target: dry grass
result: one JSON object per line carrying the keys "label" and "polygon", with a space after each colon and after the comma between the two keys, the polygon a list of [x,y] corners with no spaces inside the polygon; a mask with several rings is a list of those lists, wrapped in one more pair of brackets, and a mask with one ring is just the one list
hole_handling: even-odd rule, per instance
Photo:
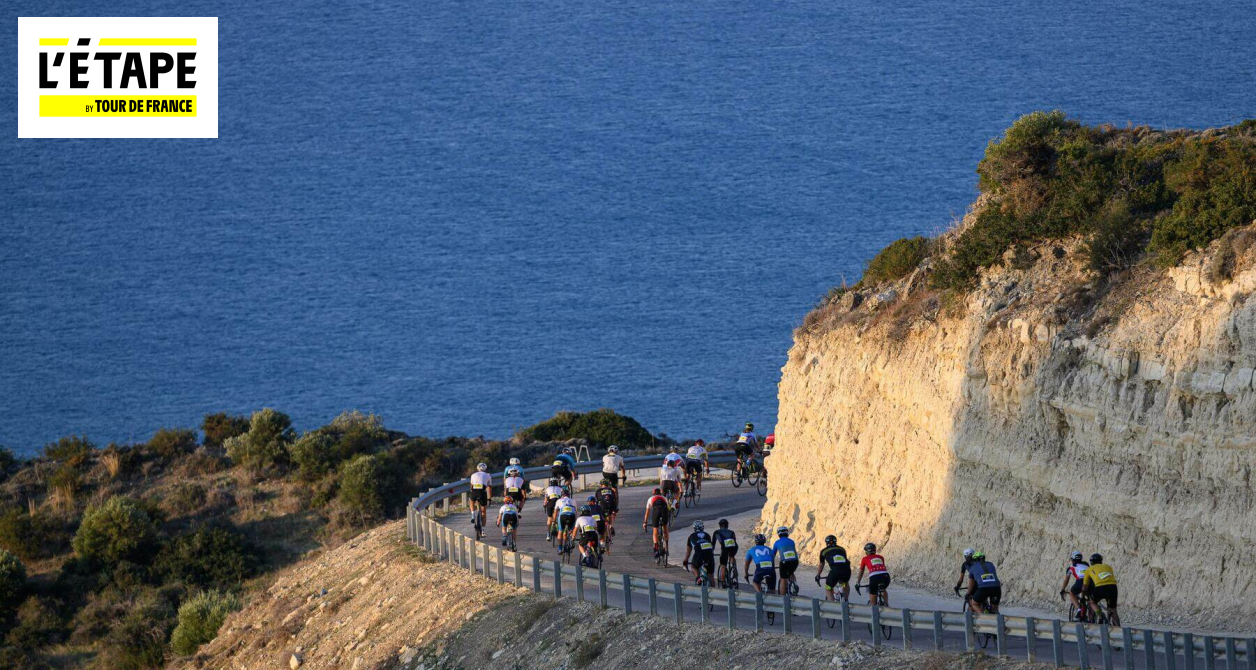
{"label": "dry grass", "polygon": [[123,463],[122,456],[116,451],[105,451],[99,458],[100,462],[104,467],[110,479],[117,479],[122,471]]}

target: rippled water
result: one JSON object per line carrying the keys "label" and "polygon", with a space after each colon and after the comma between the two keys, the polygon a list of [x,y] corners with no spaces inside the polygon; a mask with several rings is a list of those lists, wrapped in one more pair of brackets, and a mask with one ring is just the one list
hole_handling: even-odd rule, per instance
{"label": "rippled water", "polygon": [[[1245,3],[1102,2],[845,2],[538,3],[372,2],[121,2],[107,8],[118,15],[220,16],[221,139],[202,141],[17,141],[14,94],[0,102],[0,442],[24,451],[72,431],[100,441],[144,438],[160,425],[193,425],[204,412],[275,406],[308,428],[352,407],[383,413],[389,425],[415,433],[503,435],[559,410],[611,406],[671,435],[714,437],[748,419],[770,426],[792,329],[828,286],[856,277],[875,250],[898,236],[939,231],[973,199],[975,165],[986,142],[1024,111],[1058,107],[1085,121],[1202,127],[1253,117],[1254,14]],[[5,28],[13,44],[17,15],[98,15],[99,2],[20,2],[7,4]],[[15,49],[0,50],[0,72],[16,72]]]}

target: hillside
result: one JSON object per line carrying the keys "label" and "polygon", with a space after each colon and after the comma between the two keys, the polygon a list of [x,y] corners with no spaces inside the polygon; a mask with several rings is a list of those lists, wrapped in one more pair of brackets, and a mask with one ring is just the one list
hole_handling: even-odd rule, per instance
{"label": "hillside", "polygon": [[983,194],[961,223],[938,239],[897,243],[872,262],[861,285],[832,293],[798,328],[780,386],[780,415],[765,524],[798,524],[800,544],[814,550],[816,538],[834,532],[850,546],[872,540],[883,546],[896,577],[939,589],[950,589],[964,547],[982,548],[999,566],[1008,601],[1054,604],[1069,551],[1102,552],[1118,572],[1125,621],[1184,620],[1252,631],[1256,615],[1256,500],[1251,479],[1256,460],[1256,301],[1249,299],[1256,288],[1256,171],[1250,125],[1200,133],[1085,128],[1039,117],[1025,118],[989,149],[981,168]]}

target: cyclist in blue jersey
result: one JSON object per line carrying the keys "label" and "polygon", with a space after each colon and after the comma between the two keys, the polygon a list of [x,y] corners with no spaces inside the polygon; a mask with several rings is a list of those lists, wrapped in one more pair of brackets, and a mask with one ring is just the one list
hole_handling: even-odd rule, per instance
{"label": "cyclist in blue jersey", "polygon": [[[755,546],[747,551],[744,568],[744,574],[751,577],[751,581],[758,592],[764,593],[774,591],[776,587],[775,551],[766,546],[766,537],[762,534],[756,534],[754,538]],[[766,581],[766,592],[764,587]]]}
{"label": "cyclist in blue jersey", "polygon": [[570,485],[574,479],[576,468],[576,460],[570,447],[564,447],[560,453],[556,455],[551,468],[551,476],[560,478],[564,485]]}
{"label": "cyclist in blue jersey", "polygon": [[786,593],[789,582],[799,565],[799,559],[795,543],[789,536],[789,528],[782,526],[777,529],[778,538],[772,548],[779,562],[779,577],[778,592],[782,594]]}
{"label": "cyclist in blue jersey", "polygon": [[968,591],[966,595],[975,612],[980,614],[988,612],[997,613],[1001,598],[1001,583],[994,564],[987,560],[983,552],[978,551],[974,553],[968,575]]}

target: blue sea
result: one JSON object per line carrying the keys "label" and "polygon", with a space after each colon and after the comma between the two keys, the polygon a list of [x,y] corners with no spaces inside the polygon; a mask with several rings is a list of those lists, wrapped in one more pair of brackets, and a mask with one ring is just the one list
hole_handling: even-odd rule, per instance
{"label": "blue sea", "polygon": [[798,1],[465,3],[443,0],[359,2],[21,1],[6,3],[0,70],[15,78],[17,16],[219,16],[221,125],[217,140],[17,140],[14,84],[0,105],[0,443],[27,454],[63,434],[84,434],[98,443],[145,439],[160,426],[196,426],[204,413],[278,407],[305,430],[353,407],[381,414],[389,426],[416,434],[503,436],[563,409],[613,408],[673,436],[715,438],[751,419],[770,431],[792,330],[828,287],[858,278],[867,259],[895,237],[944,231],[976,195],[974,168],[986,144],[1022,113],[1056,107],[1085,122],[1204,128],[1256,116],[1256,14],[1247,2]]}

